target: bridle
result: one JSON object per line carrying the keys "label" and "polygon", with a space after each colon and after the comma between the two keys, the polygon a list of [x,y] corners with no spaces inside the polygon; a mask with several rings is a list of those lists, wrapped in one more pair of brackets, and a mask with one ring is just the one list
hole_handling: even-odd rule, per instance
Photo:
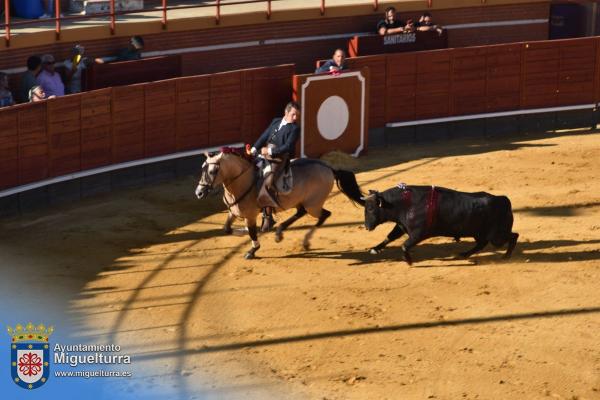
{"label": "bridle", "polygon": [[[203,184],[203,180],[205,185],[209,186],[209,193],[214,190],[215,178],[218,174],[220,166],[220,162],[211,162],[205,161],[206,166],[213,165],[217,167],[213,169],[214,177],[208,171],[208,167],[204,170],[202,172],[201,178],[199,184]],[[257,178],[255,175],[252,182],[249,186],[243,193],[242,195],[233,202],[229,204],[224,193],[223,200],[226,205],[229,209],[234,206],[240,203],[252,190],[256,183]],[[227,186],[232,184],[247,172],[253,170],[252,163],[250,166],[234,177],[227,181],[223,180],[223,185]]]}

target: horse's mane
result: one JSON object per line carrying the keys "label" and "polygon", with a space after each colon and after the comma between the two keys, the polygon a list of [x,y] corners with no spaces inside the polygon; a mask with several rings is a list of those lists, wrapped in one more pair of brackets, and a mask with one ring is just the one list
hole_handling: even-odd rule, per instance
{"label": "horse's mane", "polygon": [[228,147],[223,147],[219,150],[224,154],[231,154],[239,157],[247,161],[252,163],[254,159],[252,155],[248,153],[244,147],[230,147],[226,146]]}

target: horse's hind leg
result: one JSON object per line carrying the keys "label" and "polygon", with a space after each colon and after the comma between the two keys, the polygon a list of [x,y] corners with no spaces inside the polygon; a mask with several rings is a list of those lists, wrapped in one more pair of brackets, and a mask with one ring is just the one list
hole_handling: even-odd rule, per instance
{"label": "horse's hind leg", "polygon": [[253,221],[253,223],[248,223],[247,221],[247,226],[249,235],[252,241],[252,248],[245,254],[244,258],[247,259],[253,259],[255,256],[256,251],[260,248],[260,243],[258,242],[257,233],[256,221]]}
{"label": "horse's hind leg", "polygon": [[[322,207],[320,215],[316,224],[312,227],[310,229],[306,234],[303,241],[303,249],[306,251],[310,249],[310,240],[315,230],[319,227],[328,219],[331,214],[331,212],[323,208]],[[309,211],[310,214],[314,216],[314,214],[313,213]]]}
{"label": "horse's hind leg", "polygon": [[389,243],[401,237],[405,232],[403,226],[397,223],[392,230],[387,236],[385,240],[384,240],[376,246],[370,249],[370,254],[377,254],[381,252]]}
{"label": "horse's hind leg", "polygon": [[512,233],[511,231],[508,247],[506,252],[503,258],[506,259],[510,258],[513,251],[516,245],[519,235],[518,233]]}
{"label": "horse's hind leg", "polygon": [[283,238],[283,231],[287,229],[291,225],[307,213],[306,209],[301,205],[296,208],[296,213],[286,220],[279,225],[276,231],[275,240],[276,242],[280,242]]}

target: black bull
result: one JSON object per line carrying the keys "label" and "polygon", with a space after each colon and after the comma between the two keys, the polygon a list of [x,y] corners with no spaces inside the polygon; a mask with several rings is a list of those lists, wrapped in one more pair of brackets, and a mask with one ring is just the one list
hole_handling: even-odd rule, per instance
{"label": "black bull", "polygon": [[484,192],[466,193],[439,187],[425,186],[410,186],[400,185],[380,193],[373,191],[363,199],[365,203],[365,228],[370,231],[380,224],[386,222],[392,222],[396,224],[385,240],[370,250],[372,254],[378,253],[390,242],[401,237],[405,232],[409,236],[402,246],[405,261],[410,265],[412,261],[409,250],[418,243],[430,237],[441,236],[453,237],[457,240],[462,237],[473,237],[477,244],[470,250],[459,255],[466,258],[481,250],[490,242],[496,247],[502,246],[508,242],[508,248],[503,258],[509,258],[516,244],[519,234],[512,232],[513,218],[510,200],[505,196],[495,196]]}

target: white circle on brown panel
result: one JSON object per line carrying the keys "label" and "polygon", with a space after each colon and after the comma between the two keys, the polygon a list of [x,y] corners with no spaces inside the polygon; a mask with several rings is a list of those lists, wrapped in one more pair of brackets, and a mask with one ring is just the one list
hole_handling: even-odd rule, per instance
{"label": "white circle on brown panel", "polygon": [[333,95],[324,100],[319,109],[317,116],[317,126],[321,136],[328,140],[334,140],[341,136],[347,128],[349,120],[349,109],[347,103],[341,96]]}

